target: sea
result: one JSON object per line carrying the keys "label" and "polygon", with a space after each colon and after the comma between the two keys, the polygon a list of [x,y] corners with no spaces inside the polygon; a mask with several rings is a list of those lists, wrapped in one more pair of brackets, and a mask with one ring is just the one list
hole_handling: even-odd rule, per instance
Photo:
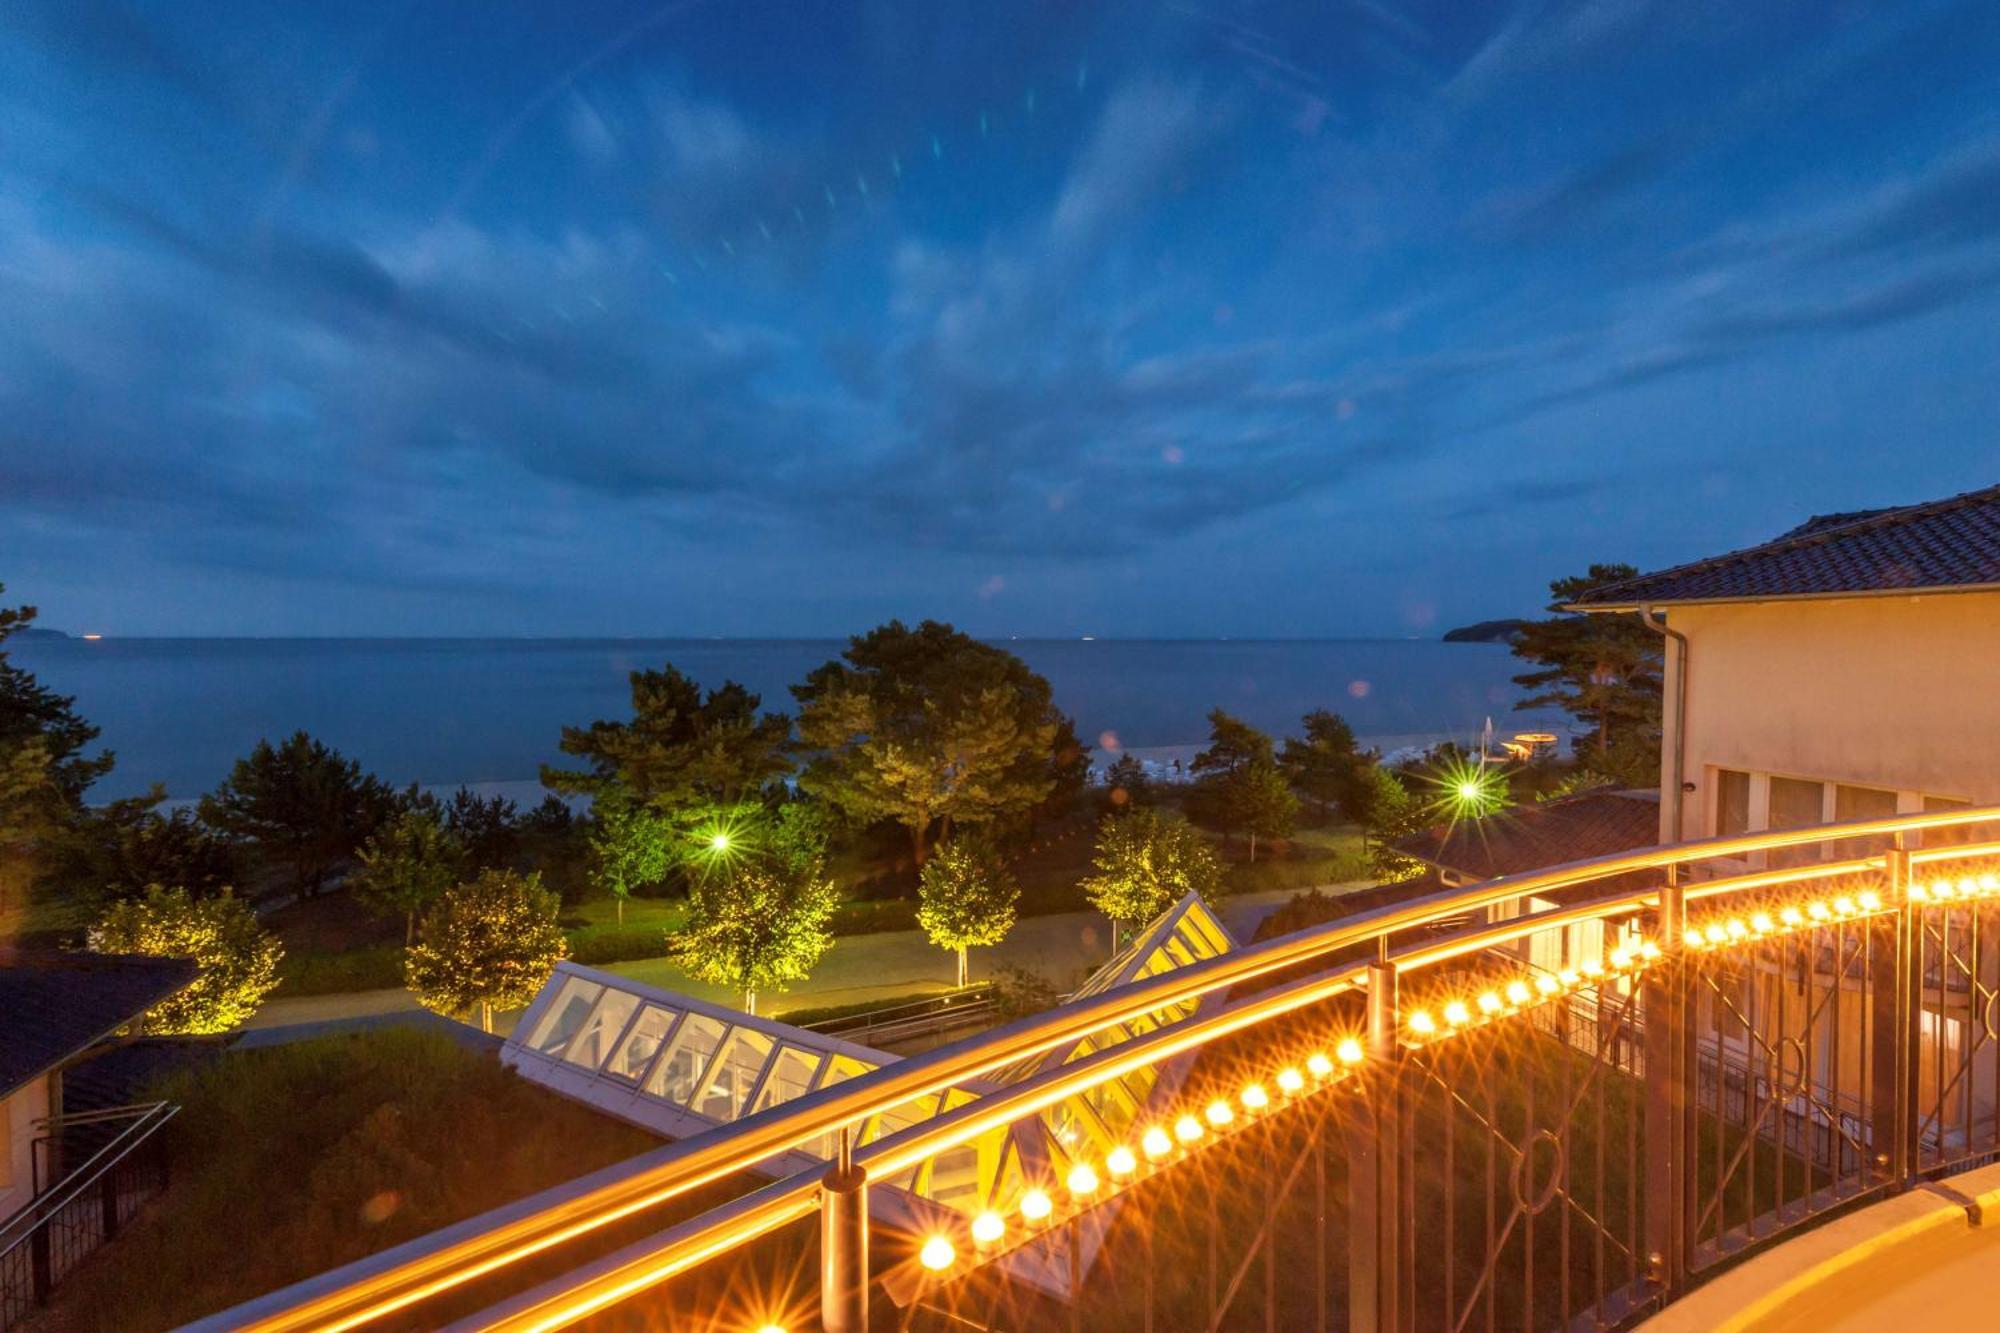
{"label": "sea", "polygon": [[[157,781],[181,801],[211,790],[257,741],[305,729],[392,783],[448,789],[462,784],[532,804],[540,795],[536,777],[543,762],[558,762],[561,727],[629,715],[628,672],[670,663],[710,688],[732,679],[762,695],[766,709],[795,711],[788,687],[845,647],[839,640],[78,638],[35,637],[9,641],[11,659],[75,701],[117,757],[116,768],[91,793],[99,801],[141,793]],[[1559,714],[1513,708],[1521,693],[1510,677],[1525,668],[1503,645],[1404,640],[1021,640],[995,640],[1044,675],[1101,764],[1128,750],[1163,772],[1201,747],[1210,710],[1219,706],[1277,735],[1297,732],[1300,716],[1319,707],[1341,713],[1365,741],[1389,753],[1447,740],[1476,741],[1490,724],[1501,737],[1526,728],[1568,732]]]}

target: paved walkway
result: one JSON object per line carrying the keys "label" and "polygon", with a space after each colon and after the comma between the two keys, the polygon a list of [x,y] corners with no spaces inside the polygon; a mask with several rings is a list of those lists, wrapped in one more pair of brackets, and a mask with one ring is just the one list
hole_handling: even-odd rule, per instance
{"label": "paved walkway", "polygon": [[[788,1010],[831,1007],[912,996],[952,987],[956,975],[953,955],[930,944],[920,931],[899,931],[840,937],[807,981],[778,996],[760,997],[760,1009],[782,1016]],[[971,951],[972,979],[985,980],[1004,964],[1036,971],[1060,989],[1067,990],[1110,957],[1108,921],[1093,911],[1022,918],[999,947]],[[386,989],[271,1000],[245,1026],[254,1030],[417,1011],[415,999],[404,989]],[[607,965],[606,970],[671,990],[734,1005],[741,997],[687,977],[671,960],[656,958]],[[1281,890],[1227,899],[1221,917],[1239,940],[1248,941],[1263,920],[1300,890]],[[496,1016],[496,1031],[510,1030],[515,1015]],[[1359,883],[1320,887],[1336,892],[1369,886]]]}

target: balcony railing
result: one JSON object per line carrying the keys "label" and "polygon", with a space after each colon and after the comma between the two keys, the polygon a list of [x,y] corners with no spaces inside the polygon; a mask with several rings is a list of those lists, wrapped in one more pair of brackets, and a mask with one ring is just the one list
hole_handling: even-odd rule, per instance
{"label": "balcony railing", "polygon": [[[639,1322],[691,1329],[930,1327],[1493,1329],[1616,1328],[1670,1301],[1728,1262],[1842,1209],[2000,1154],[2000,810],[1986,808],[1730,837],[1569,864],[1399,903],[1117,988],[899,1062],[246,1304],[202,1328],[351,1329],[388,1316],[479,1329],[551,1329],[629,1309]],[[1172,1106],[1148,1106],[1129,1143],[1101,1160],[1045,1162],[981,1216],[938,1212],[917,1232],[870,1225],[864,1190],[1138,1070],[1178,1059],[1190,1067]],[[851,1151],[851,1170],[799,1172],[601,1254],[611,1232],[793,1147],[1135,1019],[1139,1032]],[[499,1286],[528,1260],[542,1277],[558,1254],[575,1261],[524,1292]],[[1773,854],[1836,859],[1745,870]]]}
{"label": "balcony railing", "polygon": [[13,1329],[33,1308],[46,1302],[54,1286],[101,1245],[112,1238],[140,1206],[166,1186],[167,1160],[159,1130],[176,1114],[176,1106],[155,1102],[89,1112],[49,1123],[52,1135],[77,1130],[110,1132],[110,1136],[93,1154],[0,1226],[0,1333]]}

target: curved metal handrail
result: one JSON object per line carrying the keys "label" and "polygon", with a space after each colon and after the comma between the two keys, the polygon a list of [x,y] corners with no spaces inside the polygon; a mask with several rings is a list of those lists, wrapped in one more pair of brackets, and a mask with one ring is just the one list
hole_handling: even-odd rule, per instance
{"label": "curved metal handrail", "polygon": [[[840,1127],[1151,1012],[1467,912],[1631,873],[1798,846],[2000,821],[2000,807],[1930,813],[1709,839],[1583,860],[1436,893],[1302,931],[1054,1009],[878,1070],[304,1282],[190,1327],[286,1330],[352,1328],[740,1171]],[[915,1160],[960,1142],[958,1127],[978,1124],[965,1138],[1030,1112],[1024,1103],[1055,1085],[1067,1096],[1151,1062],[1350,989],[1360,981],[1360,968],[1282,986],[1213,1014],[1183,1021],[1014,1087],[1003,1089],[870,1147],[869,1161],[906,1139],[923,1147]],[[1657,891],[1619,894],[1498,924],[1392,955],[1423,967],[1561,923],[1623,914],[1657,904]],[[1690,886],[1689,897],[1708,897],[1812,878],[1885,869],[1887,857],[1882,855],[1779,871],[1758,871]],[[698,1227],[653,1269],[655,1282],[689,1265],[679,1260],[719,1239]],[[728,1244],[739,1244],[791,1219],[797,1196],[787,1191],[785,1206],[758,1214],[764,1226],[729,1229]],[[1917,853],[1926,861],[2000,852],[2000,844],[1977,844]],[[817,1179],[808,1173],[778,1184],[810,1191]]]}

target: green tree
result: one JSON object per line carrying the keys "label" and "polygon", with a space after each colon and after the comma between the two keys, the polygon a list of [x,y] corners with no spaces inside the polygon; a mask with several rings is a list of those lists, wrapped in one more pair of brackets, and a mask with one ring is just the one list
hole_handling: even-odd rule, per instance
{"label": "green tree", "polygon": [[561,742],[562,752],[588,761],[583,771],[544,766],[542,783],[559,792],[595,796],[616,787],[663,811],[704,803],[732,804],[751,797],[790,772],[790,720],[782,714],[758,712],[762,698],[730,680],[704,697],[698,684],[668,664],[661,669],[634,671],[629,676],[633,713],[630,722],[596,721],[585,727],[564,727]]}
{"label": "green tree", "polygon": [[558,900],[540,885],[539,875],[487,868],[470,881],[450,887],[420,919],[417,942],[405,952],[406,985],[426,1008],[455,1017],[476,1011],[482,1031],[492,1031],[492,1012],[526,1006],[568,952],[568,942],[558,924]]}
{"label": "green tree", "polygon": [[690,891],[690,921],[668,941],[673,954],[691,977],[742,993],[744,1011],[755,1014],[756,994],[804,979],[832,945],[829,923],[839,900],[834,885],[818,864],[791,865],[775,857],[743,857],[725,873],[696,879]]}
{"label": "green tree", "polygon": [[520,850],[520,822],[518,808],[513,801],[498,795],[483,797],[461,785],[441,808],[443,825],[460,843],[472,864],[479,867],[511,865]]}
{"label": "green tree", "polygon": [[87,896],[116,900],[138,897],[156,883],[183,886],[195,897],[212,896],[237,881],[240,869],[235,847],[203,824],[186,808],[162,814],[159,808],[166,798],[165,789],[157,784],[143,796],[120,799],[87,809],[59,838],[53,878]]}
{"label": "green tree", "polygon": [[394,798],[385,784],[336,751],[299,730],[277,747],[261,740],[248,757],[239,760],[216,792],[202,798],[199,809],[203,822],[236,840],[253,843],[261,853],[288,867],[296,891],[308,896],[322,890],[328,872],[356,851],[393,807]]}
{"label": "green tree", "polygon": [[1370,781],[1367,770],[1373,765],[1369,755],[1359,750],[1352,728],[1340,715],[1321,708],[1302,717],[1303,737],[1287,737],[1278,763],[1294,789],[1315,803],[1322,822],[1337,808],[1346,819],[1359,821],[1364,814]]}
{"label": "green tree", "polygon": [[588,844],[591,869],[595,882],[614,898],[617,920],[622,925],[623,905],[635,889],[650,887],[664,881],[681,859],[681,831],[673,819],[650,806],[640,803],[621,789],[610,789],[594,805]]}
{"label": "green tree", "polygon": [[1258,762],[1271,762],[1274,756],[1272,740],[1267,734],[1217,707],[1207,714],[1211,729],[1210,745],[1195,756],[1190,766],[1192,773],[1226,775]]}
{"label": "green tree", "polygon": [[1000,855],[983,839],[960,835],[941,844],[921,870],[918,923],[933,944],[956,953],[958,987],[968,985],[968,948],[998,945],[1015,924],[1019,888]]}
{"label": "green tree", "polygon": [[139,898],[113,904],[87,936],[88,947],[98,953],[188,958],[200,965],[198,977],[186,988],[158,1004],[145,1018],[146,1031],[167,1034],[210,1034],[229,1031],[254,1014],[267,993],[277,984],[276,970],[283,951],[278,939],[261,927],[249,906],[226,890],[214,897],[196,899],[185,888],[153,885]]}
{"label": "green tree", "polygon": [[85,789],[112,769],[115,758],[108,752],[88,756],[84,752],[100,733],[75,711],[73,697],[61,695],[41,685],[33,674],[12,664],[3,648],[8,637],[29,627],[39,612],[34,606],[0,607],[0,764],[8,752],[31,741],[40,741],[49,780],[69,809],[81,808]]}
{"label": "green tree", "polygon": [[1146,922],[1166,910],[1192,889],[1213,905],[1222,890],[1222,866],[1207,842],[1190,824],[1151,807],[1103,818],[1093,856],[1094,873],[1079,884],[1087,899],[1113,922],[1115,949],[1121,927]]}
{"label": "green tree", "polygon": [[412,807],[389,819],[359,849],[355,888],[364,905],[383,915],[404,917],[407,947],[414,939],[416,918],[466,875],[469,859],[464,845],[432,810]]}
{"label": "green tree", "polygon": [[1430,821],[1432,810],[1428,804],[1412,792],[1396,774],[1381,766],[1371,767],[1364,840],[1372,869],[1380,883],[1397,883],[1413,878],[1423,871],[1420,863],[1394,849],[1394,844],[1423,830]]}
{"label": "green tree", "polygon": [[1625,777],[1639,776],[1646,786],[1657,784],[1662,706],[1662,653],[1659,636],[1630,615],[1578,614],[1562,609],[1586,592],[1637,576],[1636,568],[1626,564],[1591,565],[1585,575],[1551,581],[1553,618],[1525,624],[1512,644],[1514,654],[1542,668],[1515,676],[1514,681],[1532,692],[1515,706],[1520,710],[1555,705],[1592,729],[1595,755],[1585,762],[1618,766]]}
{"label": "green tree", "polygon": [[1034,808],[1057,788],[1051,764],[1063,728],[1047,682],[1014,655],[928,620],[913,630],[894,620],[852,640],[842,658],[825,664],[792,690],[800,705],[799,732],[810,758],[799,779],[800,787],[863,823],[892,819],[908,829],[915,863],[922,866],[936,831],[947,837],[953,824],[976,824]]}
{"label": "green tree", "polygon": [[1122,755],[1105,770],[1104,783],[1109,801],[1113,809],[1150,804],[1152,795],[1151,784],[1141,760],[1128,753]]}
{"label": "green tree", "polygon": [[29,627],[37,613],[33,606],[0,607],[0,910],[25,895],[44,867],[40,856],[45,847],[84,812],[83,794],[90,784],[110,770],[114,759],[108,752],[90,756],[84,752],[99,732],[76,713],[73,699],[43,687],[33,674],[13,664],[4,648],[9,637]]}
{"label": "green tree", "polygon": [[1276,840],[1288,837],[1294,830],[1299,804],[1283,774],[1272,760],[1260,758],[1219,779],[1227,826],[1247,834],[1249,842],[1249,860],[1254,864],[1259,839]]}

